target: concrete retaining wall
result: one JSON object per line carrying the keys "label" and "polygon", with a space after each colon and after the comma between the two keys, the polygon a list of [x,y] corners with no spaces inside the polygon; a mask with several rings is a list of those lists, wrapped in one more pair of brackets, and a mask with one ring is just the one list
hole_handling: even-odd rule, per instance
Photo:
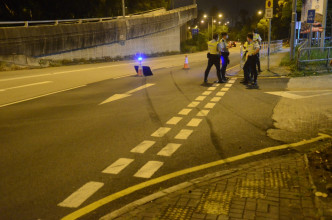
{"label": "concrete retaining wall", "polygon": [[[197,7],[195,5],[168,11],[139,15],[102,22],[77,24],[66,24],[47,26],[0,28],[0,59],[4,60],[7,57],[20,57],[24,56],[33,58],[52,59],[73,59],[85,58],[89,59],[105,57],[111,57],[131,55],[138,52],[149,53],[155,53],[169,51],[179,51],[180,47],[180,27],[190,20],[197,16]],[[29,60],[27,59],[18,59],[21,60]]]}

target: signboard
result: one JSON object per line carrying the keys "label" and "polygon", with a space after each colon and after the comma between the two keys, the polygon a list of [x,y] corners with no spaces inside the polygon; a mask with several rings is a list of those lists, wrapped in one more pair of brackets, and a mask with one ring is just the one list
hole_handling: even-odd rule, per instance
{"label": "signboard", "polygon": [[265,13],[265,18],[270,19],[274,18],[273,17],[273,8],[266,8]]}
{"label": "signboard", "polygon": [[307,23],[309,24],[313,24],[315,20],[315,10],[308,10]]}
{"label": "signboard", "polygon": [[198,29],[192,29],[192,35],[198,35],[199,31]]}
{"label": "signboard", "polygon": [[273,0],[266,0],[266,9],[271,8],[273,8]]}
{"label": "signboard", "polygon": [[317,14],[323,14],[324,0],[314,0],[316,1],[312,1],[312,4],[311,9],[314,9],[316,13]]}

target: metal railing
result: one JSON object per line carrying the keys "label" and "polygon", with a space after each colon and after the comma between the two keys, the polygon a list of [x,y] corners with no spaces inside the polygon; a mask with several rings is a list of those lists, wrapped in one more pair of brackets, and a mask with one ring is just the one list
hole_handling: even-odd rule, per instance
{"label": "metal railing", "polygon": [[297,68],[301,70],[303,66],[307,66],[312,65],[317,69],[318,69],[318,67],[326,66],[328,70],[332,69],[331,63],[332,61],[332,47],[299,47],[297,57]]}
{"label": "metal railing", "polygon": [[[79,24],[93,22],[99,22],[108,21],[120,18],[123,18],[123,16],[117,16],[115,17],[111,17],[93,18],[73,19],[53,20],[46,20],[26,21],[8,21],[0,22],[0,27],[14,27],[21,26],[28,27],[32,25],[49,25],[70,24]],[[144,14],[151,13],[161,10],[167,10],[164,8],[158,8],[150,10],[141,12],[133,14],[128,14],[130,15],[124,16],[127,18]]]}

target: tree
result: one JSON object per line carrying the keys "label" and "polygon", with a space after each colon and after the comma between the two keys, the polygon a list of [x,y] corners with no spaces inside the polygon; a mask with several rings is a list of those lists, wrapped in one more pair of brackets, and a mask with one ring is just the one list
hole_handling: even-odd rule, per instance
{"label": "tree", "polygon": [[269,24],[268,25],[268,20],[264,18],[262,18],[257,25],[257,28],[260,33],[263,33],[263,40],[266,40],[267,32],[268,32],[268,28]]}

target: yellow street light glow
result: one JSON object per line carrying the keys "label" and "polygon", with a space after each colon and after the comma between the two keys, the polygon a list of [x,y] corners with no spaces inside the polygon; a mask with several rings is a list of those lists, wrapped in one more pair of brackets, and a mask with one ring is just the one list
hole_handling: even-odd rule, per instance
{"label": "yellow street light glow", "polygon": [[196,24],[195,28],[197,29],[198,27]]}
{"label": "yellow street light glow", "polygon": [[201,20],[201,23],[204,23],[204,20]]}
{"label": "yellow street light glow", "polygon": [[221,24],[220,20],[218,23]]}
{"label": "yellow street light glow", "polygon": [[191,28],[192,27],[188,27],[189,31]]}
{"label": "yellow street light glow", "polygon": [[216,23],[216,20],[213,20],[214,23]]}
{"label": "yellow street light glow", "polygon": [[262,11],[260,9],[258,12],[258,15],[261,15],[262,13]]}
{"label": "yellow street light glow", "polygon": [[204,18],[207,18],[207,15],[205,13]]}
{"label": "yellow street light glow", "polygon": [[220,14],[218,15],[220,19],[223,15],[221,14]]}

